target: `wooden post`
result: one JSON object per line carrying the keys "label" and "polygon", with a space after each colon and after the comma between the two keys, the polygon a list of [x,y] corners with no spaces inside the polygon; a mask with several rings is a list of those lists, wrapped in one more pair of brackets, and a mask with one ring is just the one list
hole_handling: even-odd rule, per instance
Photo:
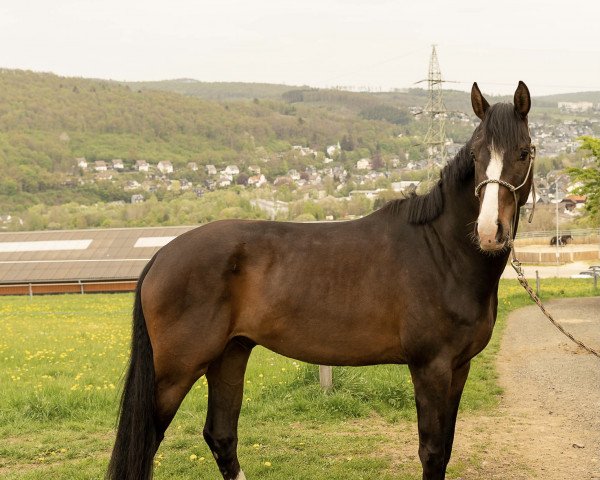
{"label": "wooden post", "polygon": [[600,266],[594,265],[589,267],[590,269],[593,273],[593,280],[594,290],[598,289],[597,288],[597,283],[598,275],[600,272]]}
{"label": "wooden post", "polygon": [[33,296],[33,292],[32,285],[33,284],[29,283],[29,295],[31,299]]}
{"label": "wooden post", "polygon": [[536,293],[539,297],[540,293],[540,281],[539,272],[540,271],[536,270]]}
{"label": "wooden post", "polygon": [[319,365],[319,371],[320,385],[324,390],[328,390],[332,388],[333,384],[332,373],[332,366],[327,366]]}

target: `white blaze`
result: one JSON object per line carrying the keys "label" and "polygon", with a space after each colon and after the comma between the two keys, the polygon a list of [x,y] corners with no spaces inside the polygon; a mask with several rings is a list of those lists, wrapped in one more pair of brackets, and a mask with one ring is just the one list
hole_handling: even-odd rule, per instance
{"label": "white blaze", "polygon": [[[485,192],[478,220],[478,233],[480,236],[495,236],[498,228],[497,223],[499,212],[499,183],[486,183]],[[486,170],[486,175],[488,179],[492,179],[499,180],[501,175],[503,164],[503,152],[496,150],[492,143],[490,161]]]}
{"label": "white blaze", "polygon": [[241,469],[235,480],[246,480],[246,478],[242,470]]}

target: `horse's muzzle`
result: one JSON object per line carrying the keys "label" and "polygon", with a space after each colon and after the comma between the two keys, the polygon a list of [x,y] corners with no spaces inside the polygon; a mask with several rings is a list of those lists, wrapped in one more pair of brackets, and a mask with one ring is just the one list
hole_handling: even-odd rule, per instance
{"label": "horse's muzzle", "polygon": [[477,224],[476,229],[479,242],[479,247],[484,251],[492,252],[501,250],[506,247],[508,240],[507,230],[499,220],[493,225],[485,225]]}

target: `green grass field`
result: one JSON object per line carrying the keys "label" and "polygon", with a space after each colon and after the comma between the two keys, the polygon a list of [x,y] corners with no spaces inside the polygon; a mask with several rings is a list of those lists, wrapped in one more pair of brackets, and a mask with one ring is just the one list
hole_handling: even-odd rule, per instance
{"label": "green grass field", "polygon": [[[112,444],[120,386],[128,355],[132,294],[74,295],[0,298],[0,463],[0,479],[98,479],[103,477]],[[335,390],[326,394],[319,389],[317,367],[294,361],[256,347],[247,371],[243,410],[240,420],[240,461],[249,479],[418,479],[420,475],[416,443],[413,456],[402,463],[395,461],[386,433],[387,428],[416,428],[412,388],[407,368],[403,366],[384,366],[334,369]],[[193,388],[178,413],[156,458],[156,479],[220,479],[220,475],[201,434],[206,407],[207,384],[201,378]],[[496,408],[500,393],[494,361],[507,312],[531,303],[516,281],[502,281],[499,320],[490,345],[474,361],[461,406],[461,415],[473,415]],[[593,295],[591,280],[542,280],[544,298]],[[448,478],[459,478],[465,466],[452,463]]]}

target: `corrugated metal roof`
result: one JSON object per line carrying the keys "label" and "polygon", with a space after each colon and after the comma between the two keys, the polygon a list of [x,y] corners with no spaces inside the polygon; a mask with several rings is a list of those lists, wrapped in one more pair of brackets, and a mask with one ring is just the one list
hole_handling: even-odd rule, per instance
{"label": "corrugated metal roof", "polygon": [[[161,227],[101,229],[59,231],[21,232],[0,233],[0,283],[15,283],[24,282],[114,279],[136,279],[145,265],[162,244],[179,235],[194,228],[192,225],[183,227]],[[136,243],[150,246],[135,247]],[[90,244],[84,249],[86,243]]]}

